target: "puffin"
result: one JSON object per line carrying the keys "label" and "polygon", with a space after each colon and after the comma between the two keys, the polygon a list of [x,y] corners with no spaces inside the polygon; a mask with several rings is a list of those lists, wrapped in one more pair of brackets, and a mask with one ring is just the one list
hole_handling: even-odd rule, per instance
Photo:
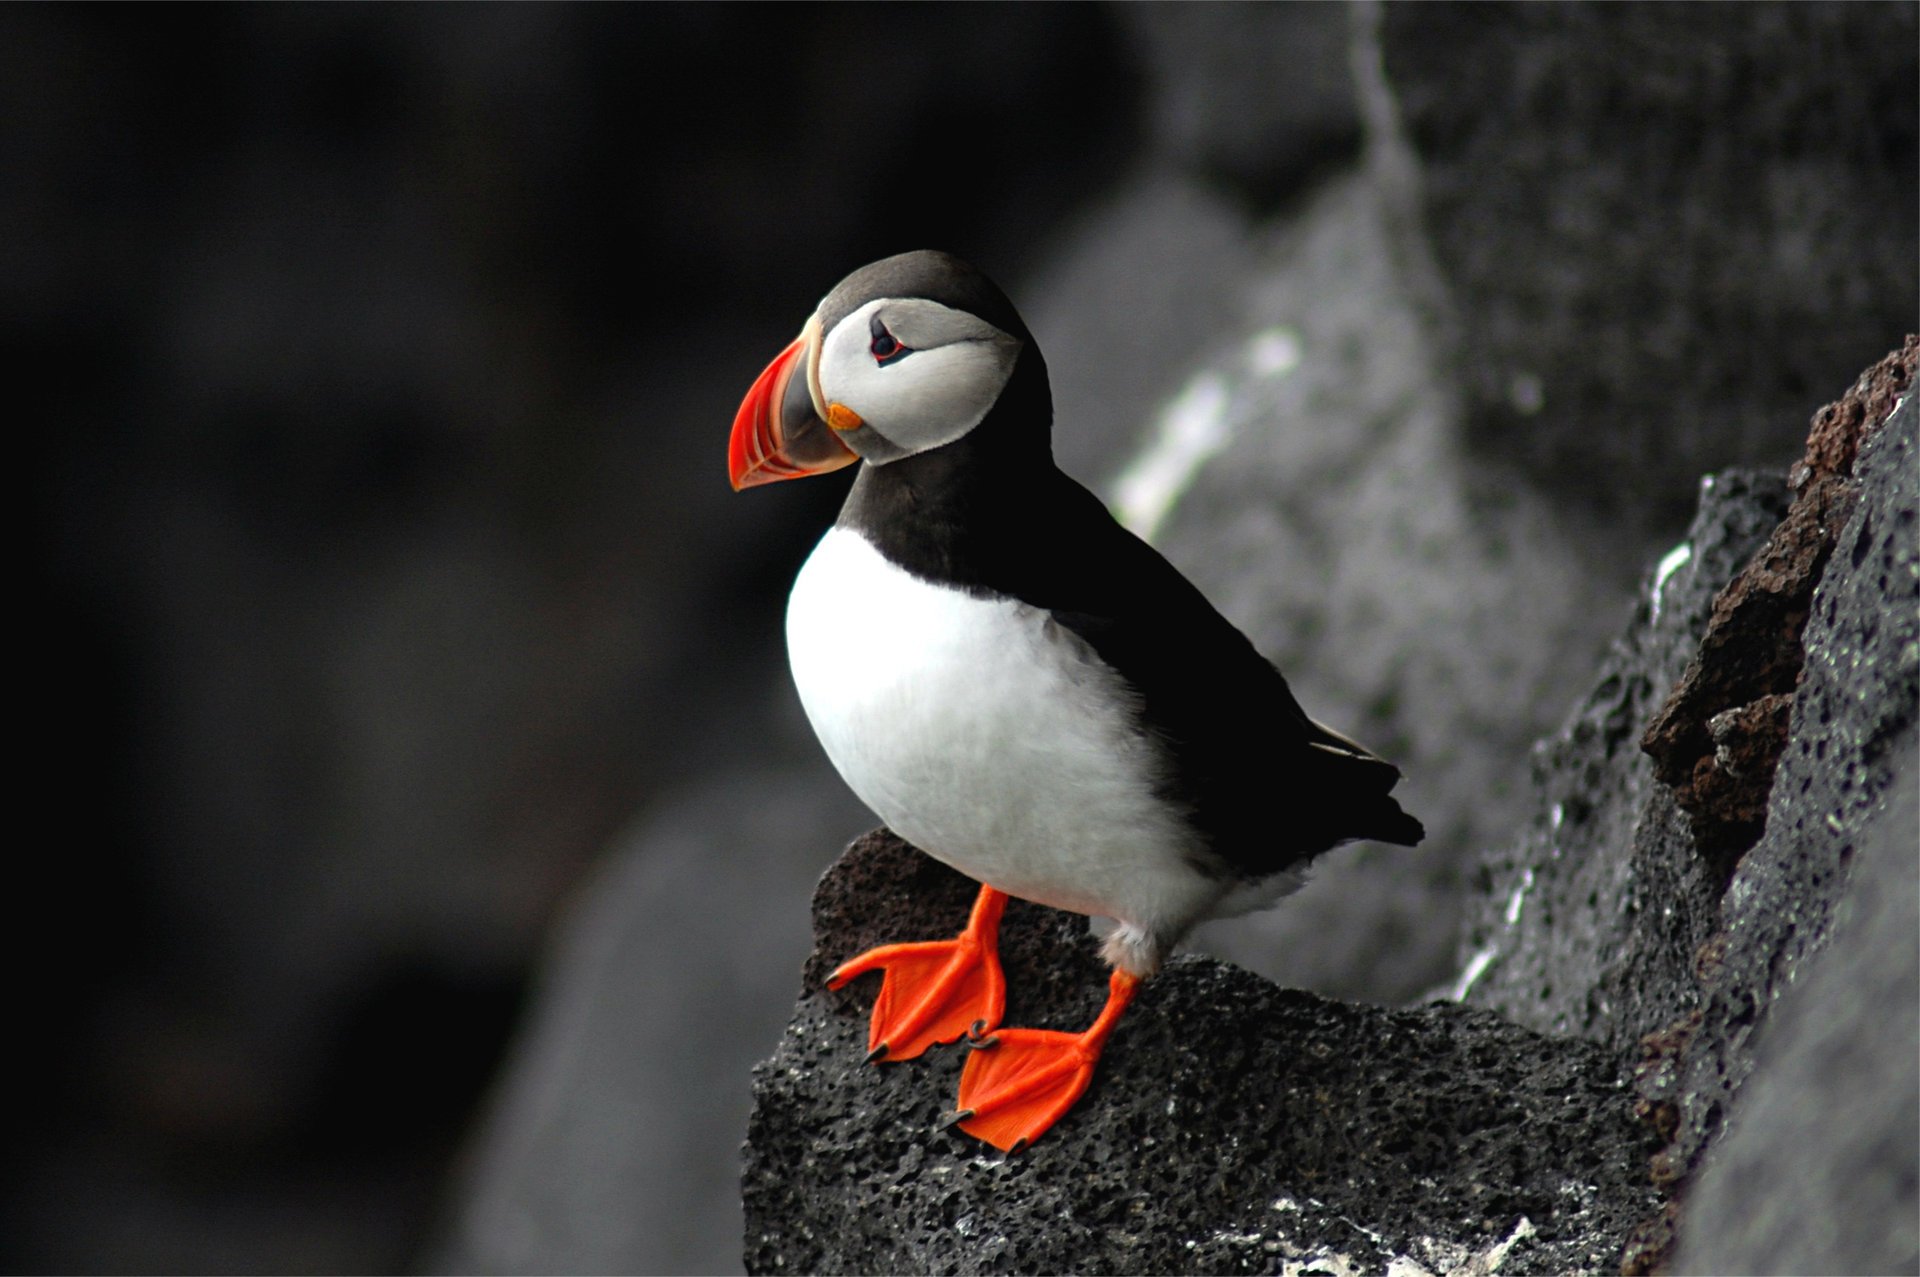
{"label": "puffin", "polygon": [[[963,932],[952,938],[881,946],[847,961],[827,981],[833,989],[874,970],[884,974],[868,1028],[869,1063],[901,1062],[964,1038],[971,1044],[950,1124],[1002,1150],[1018,1151],[1050,1129],[1085,1093],[1104,1045],[1139,988],[1197,922],[1266,908],[1301,885],[1310,860],[1355,839],[1414,846],[1425,831],[1392,797],[1398,768],[1306,714],[1282,675],[1180,572],[1053,463],[1051,385],[1039,346],[1007,297],[983,273],[948,253],[919,250],[885,258],[843,278],[746,392],[728,438],[730,483],[737,490],[859,466],[843,507],[798,574],[787,605],[786,636],[794,685],[820,745],[849,788],[901,838],[982,884]],[[1009,896],[1112,921],[1101,952],[1112,970],[1105,1007],[1083,1032],[1001,1027],[1006,1002],[997,931]]]}

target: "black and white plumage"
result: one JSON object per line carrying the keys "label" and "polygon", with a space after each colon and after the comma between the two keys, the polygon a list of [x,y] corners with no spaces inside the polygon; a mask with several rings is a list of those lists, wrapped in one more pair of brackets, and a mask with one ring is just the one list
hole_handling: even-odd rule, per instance
{"label": "black and white plumage", "polygon": [[[1186,579],[1051,461],[1051,395],[1043,356],[1011,304],[983,275],[947,255],[920,251],[887,259],[852,274],[828,295],[790,352],[789,380],[770,384],[774,436],[813,431],[807,474],[840,463],[817,424],[864,462],[840,516],[798,576],[786,623],[793,673],[810,721],[847,784],[899,835],[972,877],[1015,896],[1118,921],[1105,953],[1119,970],[1146,977],[1197,921],[1260,907],[1298,885],[1308,860],[1339,843],[1362,838],[1413,845],[1423,830],[1391,797],[1398,769],[1308,718],[1277,671]],[[743,465],[736,425],[735,486],[757,480]]]}

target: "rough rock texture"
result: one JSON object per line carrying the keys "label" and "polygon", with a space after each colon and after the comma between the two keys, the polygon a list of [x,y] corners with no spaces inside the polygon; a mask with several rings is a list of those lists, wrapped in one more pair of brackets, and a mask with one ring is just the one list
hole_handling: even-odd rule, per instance
{"label": "rough rock texture", "polygon": [[[1543,1031],[1580,1034],[1637,1056],[1641,1112],[1666,1143],[1650,1168],[1658,1183],[1682,1191],[1723,1129],[1755,1061],[1754,1037],[1805,961],[1820,948],[1848,882],[1848,865],[1864,828],[1884,821],[1897,763],[1914,738],[1920,691],[1920,558],[1916,558],[1915,398],[1909,395],[1890,419],[1863,421],[1851,520],[1828,534],[1836,548],[1812,592],[1803,631],[1789,609],[1775,609],[1776,631],[1749,630],[1745,649],[1729,639],[1696,655],[1754,665],[1780,651],[1790,626],[1804,643],[1805,667],[1793,694],[1791,725],[1770,792],[1764,831],[1734,866],[1700,852],[1689,821],[1632,746],[1677,666],[1675,636],[1706,627],[1708,591],[1741,546],[1761,541],[1766,508],[1750,503],[1747,479],[1711,483],[1687,546],[1691,557],[1654,585],[1645,617],[1613,652],[1599,690],[1542,754],[1542,815],[1518,844],[1488,858],[1491,890],[1472,929],[1469,999]],[[1631,1268],[1659,1267],[1686,1226],[1677,1198],[1674,1209],[1647,1222],[1630,1251]],[[1838,1078],[1806,1102],[1836,1109],[1831,1139],[1843,1145],[1886,1119],[1850,1112],[1832,1096],[1848,1083]],[[1862,1040],[1866,1068],[1900,1055],[1883,1034]],[[1883,965],[1913,962],[1909,944],[1879,951]],[[1774,537],[1746,575],[1768,566]],[[1882,966],[1880,980],[1897,984],[1901,975]],[[1815,418],[1816,442],[1833,414]],[[1890,835],[1915,845],[1912,828]]]}
{"label": "rough rock texture", "polygon": [[1718,888],[1689,845],[1684,817],[1638,747],[1642,727],[1679,677],[1699,640],[1717,591],[1764,541],[1785,510],[1787,491],[1782,478],[1735,470],[1702,482],[1700,508],[1682,546],[1649,577],[1634,619],[1602,662],[1591,692],[1561,731],[1535,751],[1535,811],[1519,838],[1486,854],[1482,869],[1487,886],[1470,917],[1462,987],[1470,1000],[1541,1032],[1585,1036],[1624,1054],[1644,1035],[1693,1007],[1692,954],[1713,930]]}
{"label": "rough rock texture", "polygon": [[1800,985],[1780,1001],[1768,1026],[1756,1034],[1754,1074],[1723,1139],[1700,1170],[1674,1271],[1689,1273],[1912,1273],[1920,1270],[1920,1217],[1913,1208],[1920,1193],[1920,1015],[1920,870],[1914,850],[1920,827],[1920,757],[1909,747],[1884,807],[1862,832],[1848,893],[1835,917],[1827,952],[1812,960]]}
{"label": "rough rock texture", "polygon": [[1656,759],[1656,773],[1690,816],[1694,837],[1702,852],[1728,868],[1759,836],[1803,661],[1802,634],[1815,588],[1858,493],[1853,467],[1862,442],[1885,422],[1920,368],[1920,337],[1909,336],[1905,345],[1862,374],[1848,394],[1816,414],[1804,459],[1792,469],[1793,503],[1763,549],[1718,595],[1700,650],[1643,735],[1643,747]]}
{"label": "rough rock texture", "polygon": [[[858,841],[823,881],[815,899],[816,945],[798,1012],[776,1056],[759,1069],[743,1182],[750,1272],[1374,1272],[1396,1261],[1439,1272],[1498,1253],[1518,1271],[1610,1267],[1625,1227],[1658,1200],[1639,1167],[1651,1146],[1616,1062],[1591,1044],[1543,1038],[1485,1014],[1446,1004],[1404,1012],[1325,1001],[1200,956],[1177,959],[1142,993],[1109,1046],[1094,1086],[1073,1115],[1021,1156],[1006,1158],[937,1123],[952,1107],[963,1047],[897,1066],[863,1066],[866,1019],[878,974],[831,995],[817,981],[835,963],[875,943],[953,932],[962,924],[975,886],[881,830]],[[1012,1022],[1062,1028],[1087,1023],[1104,995],[1104,969],[1080,919],[1016,902],[1003,930]]]}
{"label": "rough rock texture", "polygon": [[[1920,716],[1920,407],[1920,398],[1909,395],[1886,425],[1862,445],[1856,472],[1861,488],[1853,517],[1839,533],[1839,550],[1815,591],[1805,634],[1806,668],[1797,692],[1792,732],[1775,777],[1764,835],[1741,861],[1720,905],[1720,929],[1696,962],[1703,1000],[1675,1055],[1643,1079],[1642,1092],[1679,1109],[1672,1140],[1655,1167],[1679,1183],[1692,1174],[1720,1134],[1755,1063],[1755,1040],[1775,1003],[1799,980],[1801,967],[1824,948],[1835,909],[1846,896],[1854,851],[1887,809],[1899,765],[1913,745]],[[1910,947],[1884,952],[1885,964],[1912,962]],[[1858,1133],[1836,1122],[1831,1137],[1842,1143]],[[1822,1092],[1828,1098],[1847,1082],[1836,1076]],[[1904,837],[1910,854],[1920,832],[1909,828]]]}

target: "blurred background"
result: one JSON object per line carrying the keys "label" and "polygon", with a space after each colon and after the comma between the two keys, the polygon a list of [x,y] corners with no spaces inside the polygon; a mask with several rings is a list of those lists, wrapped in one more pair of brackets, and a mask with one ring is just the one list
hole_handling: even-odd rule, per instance
{"label": "blurred background", "polygon": [[740,395],[842,274],[889,252],[941,246],[986,268],[1021,306],[1053,368],[1061,464],[1153,525],[1156,541],[1286,668],[1310,709],[1399,759],[1434,838],[1418,855],[1360,851],[1293,918],[1210,930],[1201,942],[1280,978],[1340,995],[1397,1002],[1445,987],[1479,849],[1508,829],[1529,742],[1567,712],[1649,563],[1683,527],[1701,471],[1795,456],[1809,414],[1914,325],[1914,6],[1291,6],[6,6],[0,9],[0,315],[28,458],[32,788],[60,799],[16,854],[16,1071],[0,1261],[12,1271],[733,1270],[739,1260],[734,1174],[752,1062],[770,1053],[797,989],[811,882],[867,818],[823,768],[787,687],[779,628],[788,581],[844,494],[845,477],[732,495],[723,442]]}

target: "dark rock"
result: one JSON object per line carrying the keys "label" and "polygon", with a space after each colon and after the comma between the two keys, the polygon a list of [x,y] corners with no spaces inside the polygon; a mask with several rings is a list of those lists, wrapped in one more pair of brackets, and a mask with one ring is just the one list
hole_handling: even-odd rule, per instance
{"label": "dark rock", "polygon": [[446,1226],[422,1265],[436,1272],[719,1272],[738,1268],[737,1147],[750,1107],[748,1073],[787,1017],[796,968],[809,949],[805,919],[798,910],[767,911],[766,898],[799,901],[818,876],[821,860],[794,848],[792,829],[856,830],[867,818],[823,765],[811,773],[792,756],[800,743],[759,742],[763,770],[728,772],[664,805],[619,842],[554,940],[532,1014],[515,1043],[487,1118],[477,1129]]}
{"label": "dark rock", "polygon": [[1799,449],[1797,424],[1808,403],[1857,372],[1863,351],[1884,349],[1910,327],[1920,303],[1912,257],[1919,236],[1914,104],[1920,73],[1915,7],[1894,4],[1382,6],[1384,68],[1421,161],[1421,204],[1448,293],[1476,451],[1515,463],[1572,502],[1614,510],[1620,544],[1652,553],[1640,536],[1685,518],[1685,476],[1736,465],[1784,465]]}
{"label": "dark rock", "polygon": [[1786,739],[1786,718],[1803,664],[1801,637],[1813,593],[1857,494],[1852,465],[1862,442],[1886,421],[1898,395],[1910,385],[1920,364],[1920,337],[1909,336],[1905,345],[1862,374],[1845,397],[1816,414],[1805,457],[1791,472],[1795,496],[1787,515],[1757,556],[1718,595],[1699,652],[1642,737],[1642,747],[1656,759],[1656,773],[1689,815],[1696,843],[1725,869],[1760,836],[1775,764]]}
{"label": "dark rock", "polygon": [[1718,590],[1757,549],[1785,511],[1788,493],[1782,479],[1734,470],[1709,478],[1701,486],[1699,511],[1683,542],[1648,579],[1633,621],[1603,661],[1593,690],[1563,730],[1542,745],[1533,760],[1539,807],[1518,839],[1485,859],[1488,888],[1470,916],[1463,985],[1467,999],[1542,1032],[1588,1037],[1629,1054],[1643,1035],[1665,1029],[1695,1008],[1692,956],[1715,930],[1719,884],[1694,853],[1684,816],[1637,746],[1645,723],[1696,651]]}
{"label": "dark rock", "polygon": [[1314,0],[1286,5],[1219,6],[1161,3],[1125,5],[1118,12],[1135,33],[1148,81],[1153,150],[1201,181],[1230,192],[1249,213],[1269,213],[1298,195],[1316,170],[1356,155],[1362,141],[1361,120],[1349,66],[1349,15],[1344,4]]}
{"label": "dark rock", "polygon": [[1674,1272],[1707,1274],[1776,1272],[1905,1273],[1920,1271],[1915,1204],[1920,1194],[1920,1007],[1920,879],[1914,851],[1920,840],[1920,759],[1909,746],[1882,808],[1862,828],[1846,899],[1836,914],[1827,951],[1812,960],[1802,981],[1782,996],[1768,1024],[1754,1035],[1754,1069],[1719,1145],[1708,1154],[1687,1205],[1686,1223]]}
{"label": "dark rock", "polygon": [[[1848,893],[1854,853],[1880,824],[1896,790],[1896,769],[1914,743],[1920,714],[1920,491],[1919,402],[1910,394],[1883,427],[1862,445],[1856,468],[1860,489],[1852,518],[1839,534],[1838,549],[1816,589],[1804,634],[1806,665],[1795,700],[1791,735],[1776,772],[1763,836],[1741,860],[1720,905],[1719,933],[1699,974],[1701,1023],[1679,1055],[1676,1096],[1681,1116],[1666,1155],[1682,1180],[1692,1175],[1724,1127],[1755,1064],[1756,1035],[1765,1030],[1772,1007],[1800,978],[1802,966],[1825,946],[1835,910]],[[1858,1044],[1864,1051],[1885,1040],[1875,1035]]]}
{"label": "dark rock", "polygon": [[[1405,1012],[1328,1002],[1201,957],[1178,958],[1144,989],[1111,1041],[1091,1091],[1062,1123],[1023,1154],[1005,1158],[938,1122],[953,1104],[963,1051],[953,1047],[899,1066],[862,1065],[874,975],[833,996],[811,983],[840,959],[874,942],[950,934],[961,925],[975,885],[881,831],[852,846],[817,891],[815,951],[797,1012],[774,1058],[758,1069],[743,1181],[750,1272],[880,1271],[1270,1272],[1291,1264],[1349,1272],[1380,1269],[1399,1257],[1439,1271],[1502,1255],[1519,1271],[1614,1267],[1628,1227],[1659,1201],[1637,1168],[1653,1145],[1633,1116],[1623,1076],[1604,1051],[1573,1040],[1554,1041],[1453,1004]],[[1103,997],[1102,968],[1082,919],[1015,902],[1002,937],[1010,987],[1009,1023],[1066,1028],[1088,1023]]]}
{"label": "dark rock", "polygon": [[[1705,736],[1726,748],[1776,732],[1783,710],[1791,714],[1757,842],[1734,862],[1709,867],[1670,791],[1651,776],[1651,762],[1630,747],[1670,675],[1710,618],[1706,600],[1779,502],[1753,503],[1750,479],[1712,483],[1690,538],[1691,558],[1654,586],[1656,599],[1611,656],[1599,690],[1542,757],[1544,794],[1552,809],[1517,846],[1489,859],[1491,891],[1476,920],[1469,998],[1543,1030],[1593,1037],[1637,1058],[1638,1112],[1664,1143],[1649,1165],[1653,1182],[1682,1196],[1643,1222],[1629,1250],[1629,1269],[1647,1272],[1667,1264],[1674,1241],[1687,1235],[1686,1192],[1738,1105],[1774,1004],[1795,984],[1800,968],[1824,943],[1834,911],[1847,892],[1853,851],[1871,828],[1884,828],[1896,761],[1914,740],[1920,690],[1920,551],[1916,551],[1915,402],[1910,394],[1882,428],[1865,419],[1849,522],[1827,536],[1834,548],[1806,604],[1803,631],[1787,609],[1772,609],[1777,626],[1799,630],[1806,661],[1793,695],[1774,694],[1707,719]],[[1856,1040],[1868,1072],[1909,1053],[1878,1031]],[[1910,944],[1880,951],[1895,968],[1912,957]],[[1760,628],[1749,639],[1770,651],[1781,635]],[[1837,1118],[1834,1141],[1867,1139]],[[1781,1164],[1777,1192],[1797,1171]],[[1766,571],[1765,554],[1746,575]]]}

